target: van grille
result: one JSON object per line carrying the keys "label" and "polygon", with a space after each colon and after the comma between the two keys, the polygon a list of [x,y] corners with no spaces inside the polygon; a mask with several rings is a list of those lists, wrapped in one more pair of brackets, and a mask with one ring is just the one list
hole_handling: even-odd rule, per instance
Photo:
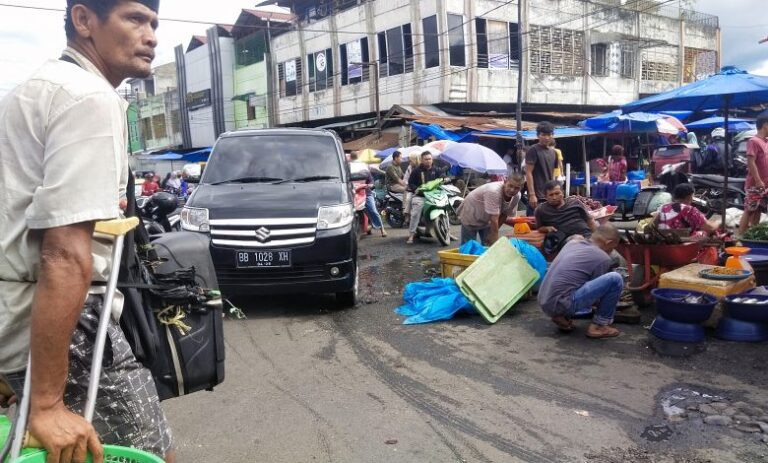
{"label": "van grille", "polygon": [[269,268],[265,269],[251,268],[243,268],[239,269],[231,268],[217,268],[217,277],[219,284],[225,285],[260,284],[258,285],[271,284],[302,283],[309,283],[331,278],[324,265],[306,265],[304,266],[294,266],[290,268]]}
{"label": "van grille", "polygon": [[314,242],[317,228],[317,217],[305,218],[257,219],[214,219],[210,220],[212,244],[223,247],[242,248],[281,248],[310,244]]}

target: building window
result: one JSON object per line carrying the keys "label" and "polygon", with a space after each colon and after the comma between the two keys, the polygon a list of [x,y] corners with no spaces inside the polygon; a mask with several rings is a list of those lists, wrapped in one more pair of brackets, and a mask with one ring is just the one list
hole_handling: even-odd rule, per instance
{"label": "building window", "polygon": [[477,49],[478,57],[478,67],[483,68],[509,69],[519,66],[520,53],[517,34],[518,27],[517,23],[509,23],[500,21],[488,20],[481,18],[476,18]]}
{"label": "building window", "polygon": [[165,138],[167,136],[167,132],[165,114],[159,114],[152,117],[152,122],[154,138],[157,139]]}
{"label": "building window", "polygon": [[327,88],[333,88],[333,58],[331,49],[328,49],[307,55],[308,92],[312,92],[325,90]]}
{"label": "building window", "polygon": [[261,32],[257,32],[236,40],[235,43],[236,63],[238,67],[246,66],[258,63],[264,61],[265,51],[266,46],[264,37]]}
{"label": "building window", "polygon": [[437,17],[434,15],[422,20],[424,37],[424,64],[426,68],[438,67],[440,62],[439,43],[438,36]]}
{"label": "building window", "polygon": [[621,51],[620,76],[624,78],[633,79],[635,78],[635,68],[636,52],[632,46],[623,45]]}
{"label": "building window", "polygon": [[641,68],[641,80],[648,81],[655,81],[676,82],[678,79],[678,73],[679,69],[675,63],[679,56],[668,49],[659,48],[647,49],[642,53]]}
{"label": "building window", "polygon": [[387,30],[388,31],[378,33],[380,76],[384,77],[402,74],[413,71],[413,48],[410,23],[406,25]]}
{"label": "building window", "polygon": [[150,140],[155,138],[152,132],[152,117],[149,117],[141,119],[141,135],[144,140]]}
{"label": "building window", "polygon": [[582,76],[584,72],[584,32],[547,26],[540,26],[532,25],[529,30],[530,50],[530,72],[540,74],[575,76]]}
{"label": "building window", "polygon": [[685,83],[689,83],[704,79],[717,72],[717,53],[716,51],[685,47],[684,52],[684,60],[683,77]]}
{"label": "building window", "polygon": [[519,27],[518,23],[509,23],[509,31],[510,53],[510,67],[519,67],[521,51],[520,47],[519,36],[518,38]]}
{"label": "building window", "polygon": [[295,96],[302,93],[301,87],[302,69],[302,60],[299,58],[295,58],[278,64],[278,75],[280,96],[283,97]]}
{"label": "building window", "polygon": [[354,84],[369,80],[370,71],[368,66],[358,64],[369,62],[369,56],[368,41],[366,37],[340,46],[341,84],[343,86],[350,84]]}
{"label": "building window", "polygon": [[608,75],[607,54],[607,44],[591,44],[591,54],[590,73],[594,76],[604,77]]}
{"label": "building window", "polygon": [[450,65],[463,67],[466,66],[464,28],[464,23],[463,16],[460,15],[448,14],[448,28]]}

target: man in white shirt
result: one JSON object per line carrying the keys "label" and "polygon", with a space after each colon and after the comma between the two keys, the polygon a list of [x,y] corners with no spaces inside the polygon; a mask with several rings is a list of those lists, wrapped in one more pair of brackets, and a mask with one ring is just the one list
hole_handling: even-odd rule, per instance
{"label": "man in white shirt", "polygon": [[479,237],[480,244],[491,245],[498,240],[500,227],[505,224],[507,217],[515,217],[520,198],[520,191],[524,182],[524,177],[518,173],[513,173],[511,177],[504,182],[491,182],[477,188],[468,194],[458,211],[461,224],[461,244]]}
{"label": "man in white shirt", "polygon": [[[0,101],[0,307],[0,379],[20,394],[29,355],[31,351],[31,398],[28,430],[49,452],[48,460],[65,463],[84,461],[87,450],[97,463],[103,461],[100,440],[112,444],[139,447],[172,461],[171,436],[149,371],[137,362],[117,322],[123,303],[119,296],[114,307],[102,308],[105,281],[110,267],[111,242],[93,236],[95,221],[118,218],[125,203],[128,170],[126,152],[127,130],[126,114],[127,104],[114,90],[126,77],[149,77],[155,53],[158,0],[68,0],[65,27],[68,46],[60,59],[49,61]],[[92,426],[79,415],[84,405],[98,314],[103,310],[112,310],[101,388]]]}

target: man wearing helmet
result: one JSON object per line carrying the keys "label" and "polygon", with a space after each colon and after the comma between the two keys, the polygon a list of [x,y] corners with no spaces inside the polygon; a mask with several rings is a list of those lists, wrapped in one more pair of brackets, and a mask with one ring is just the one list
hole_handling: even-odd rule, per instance
{"label": "man wearing helmet", "polygon": [[[118,323],[123,301],[117,294],[114,307],[102,307],[113,243],[94,236],[94,222],[118,218],[127,193],[126,103],[114,90],[128,77],[149,77],[156,44],[158,0],[67,0],[65,26],[67,45],[60,59],[48,62],[0,101],[0,236],[0,381],[18,395],[22,392],[26,368],[30,370],[31,383],[28,431],[48,452],[47,462],[84,462],[89,451],[96,463],[103,461],[101,442],[140,448],[172,461],[171,436],[150,372],[137,362]],[[98,316],[105,309],[112,313],[93,425],[80,416],[85,402]]]}
{"label": "man wearing helmet", "polygon": [[766,183],[768,183],[768,109],[759,114],[756,121],[757,134],[748,141],[747,148],[747,172],[746,183],[747,195],[745,203],[745,210],[740,223],[739,233],[744,234],[750,226],[756,225],[760,220],[761,214],[768,211],[768,191],[766,191]]}

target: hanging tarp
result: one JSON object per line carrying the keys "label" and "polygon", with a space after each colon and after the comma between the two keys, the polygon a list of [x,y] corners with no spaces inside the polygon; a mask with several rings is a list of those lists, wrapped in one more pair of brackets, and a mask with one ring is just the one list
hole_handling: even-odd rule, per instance
{"label": "hanging tarp", "polygon": [[460,131],[448,131],[436,124],[432,124],[426,125],[413,122],[411,124],[413,129],[418,135],[419,138],[426,139],[433,137],[438,140],[449,140],[459,142],[464,142],[471,141],[467,138],[471,136],[471,131],[467,129],[463,129]]}

